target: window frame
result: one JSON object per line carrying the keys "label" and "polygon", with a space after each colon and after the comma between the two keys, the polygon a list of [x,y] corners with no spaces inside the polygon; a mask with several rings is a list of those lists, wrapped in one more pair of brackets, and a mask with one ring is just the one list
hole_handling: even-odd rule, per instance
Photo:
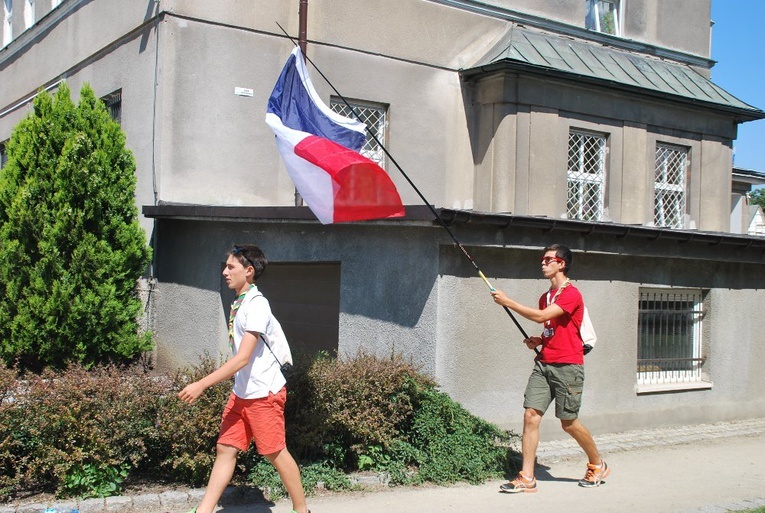
{"label": "window frame", "polygon": [[25,30],[30,29],[35,24],[36,20],[35,15],[36,17],[36,0],[24,0],[24,24]]}
{"label": "window frame", "polygon": [[[607,204],[608,147],[609,134],[571,127],[569,131],[567,151],[568,151],[567,168],[567,186],[566,215],[568,219],[574,219],[598,222],[606,220]],[[587,152],[587,142],[597,138],[600,147],[596,151],[598,158],[596,165],[591,168],[597,169],[597,173],[590,173],[585,170],[590,167],[585,161]],[[591,198],[591,193],[586,186],[594,186],[598,189],[595,194],[597,198],[597,211],[595,215],[590,217],[583,214],[588,194]],[[580,138],[575,152],[579,155],[577,169],[572,170],[572,140],[575,136]],[[572,216],[572,186],[577,189],[576,208],[575,216]]]}
{"label": "window frame", "polygon": [[[712,388],[712,383],[706,375],[707,359],[705,337],[708,328],[705,322],[707,315],[708,290],[697,288],[659,287],[639,287],[636,362],[636,390],[637,394],[668,391]],[[666,340],[682,336],[681,347],[664,345]],[[668,352],[689,352],[690,356],[667,356]],[[650,333],[647,333],[647,326],[653,322],[656,323]],[[690,320],[683,320],[682,316],[689,316]],[[658,314],[658,320],[650,317]],[[685,331],[690,329],[686,334],[677,331]],[[676,306],[670,308],[670,302]],[[649,302],[658,303],[651,306]]]}
{"label": "window frame", "polygon": [[[657,141],[654,156],[653,195],[654,203],[653,226],[675,229],[681,229],[686,228],[686,220],[688,216],[689,176],[691,152],[691,147]],[[666,151],[683,153],[682,184],[673,183],[668,179]],[[664,151],[665,153],[661,160],[662,167],[660,171],[659,152]],[[671,210],[675,210],[676,221],[672,222]],[[679,196],[681,204],[677,204],[677,198],[672,198],[673,194]]]}
{"label": "window frame", "polygon": [[101,100],[104,104],[112,120],[121,125],[122,103],[122,89],[119,89],[101,97]]}
{"label": "window frame", "polygon": [[[347,99],[348,104],[360,115],[360,121],[367,126],[365,141],[360,153],[374,162],[384,169],[386,168],[386,155],[383,148],[387,143],[387,138],[389,127],[389,105],[372,101],[353,99]],[[348,107],[343,99],[338,96],[330,96],[329,106],[331,110],[343,116],[355,119],[356,115],[348,109]],[[373,111],[379,114],[380,120],[372,126],[366,121],[368,116],[365,114],[369,111]],[[373,132],[380,144],[377,143],[372,135]]]}
{"label": "window frame", "polygon": [[[624,4],[625,0],[586,0],[585,21],[585,28],[598,33],[610,35],[618,37],[623,37]],[[613,12],[613,32],[604,31],[601,24],[604,17],[600,13],[601,4],[609,4],[614,7],[609,12]]]}
{"label": "window frame", "polygon": [[2,47],[5,47],[13,41],[13,29],[12,25],[13,13],[13,7],[12,0],[3,0],[3,26],[2,43]]}

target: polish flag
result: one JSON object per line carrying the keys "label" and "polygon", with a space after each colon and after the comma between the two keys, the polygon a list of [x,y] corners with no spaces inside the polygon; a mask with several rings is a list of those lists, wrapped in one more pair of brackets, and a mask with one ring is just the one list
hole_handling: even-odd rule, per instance
{"label": "polish flag", "polygon": [[283,69],[269,99],[266,117],[266,122],[275,133],[277,146],[298,192],[322,224],[385,218],[402,217],[405,213],[398,191],[386,172],[375,163],[359,153],[365,141],[365,125],[359,121],[341,116],[334,112],[321,101],[310,80],[299,47],[295,47]]}

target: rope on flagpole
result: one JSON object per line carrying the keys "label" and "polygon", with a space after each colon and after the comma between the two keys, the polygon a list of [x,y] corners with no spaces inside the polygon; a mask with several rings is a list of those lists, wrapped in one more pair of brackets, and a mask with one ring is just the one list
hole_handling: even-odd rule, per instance
{"label": "rope on flagpole", "polygon": [[[491,291],[497,290],[491,284],[471,256],[463,246],[433,206],[426,198],[415,184],[373,132],[369,131],[369,134],[399,171],[423,202],[429,209],[454,242],[455,246],[459,249],[471,264],[481,278]],[[353,114],[360,121],[360,116],[356,110],[335,87],[312,60],[301,51],[302,57],[313,66],[313,67]],[[504,309],[521,333],[525,339],[529,338],[525,331],[511,311],[507,306],[502,305]],[[289,40],[298,47],[296,42],[277,21],[276,23]],[[539,350],[535,347],[535,351],[539,354]]]}

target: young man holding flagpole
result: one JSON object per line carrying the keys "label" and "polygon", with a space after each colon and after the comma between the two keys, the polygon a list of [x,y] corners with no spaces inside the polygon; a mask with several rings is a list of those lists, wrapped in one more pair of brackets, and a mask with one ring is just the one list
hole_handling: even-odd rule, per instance
{"label": "young man holding flagpole", "polygon": [[522,440],[522,469],[514,480],[499,486],[503,493],[536,493],[537,485],[534,475],[536,454],[539,441],[539,430],[543,415],[551,403],[555,400],[555,414],[560,420],[563,430],[574,438],[587,455],[588,461],[585,475],[579,482],[579,486],[590,488],[599,486],[608,475],[610,470],[600,454],[590,432],[578,419],[584,382],[584,352],[582,339],[579,332],[584,314],[584,303],[581,293],[571,283],[568,276],[573,260],[573,255],[569,248],[557,244],[546,247],[540,261],[543,275],[550,280],[550,289],[540,297],[538,308],[527,307],[509,298],[503,291],[491,290],[494,301],[526,318],[544,325],[543,335],[523,340],[529,349],[541,348],[524,394],[524,418]]}

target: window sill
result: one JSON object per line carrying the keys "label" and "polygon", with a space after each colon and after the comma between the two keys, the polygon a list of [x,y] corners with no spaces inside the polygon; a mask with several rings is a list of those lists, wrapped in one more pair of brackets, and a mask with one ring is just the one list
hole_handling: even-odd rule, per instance
{"label": "window sill", "polygon": [[661,384],[648,384],[636,385],[635,390],[638,395],[645,394],[668,392],[676,392],[692,390],[712,389],[713,383],[709,381],[701,381],[699,382],[665,383]]}

